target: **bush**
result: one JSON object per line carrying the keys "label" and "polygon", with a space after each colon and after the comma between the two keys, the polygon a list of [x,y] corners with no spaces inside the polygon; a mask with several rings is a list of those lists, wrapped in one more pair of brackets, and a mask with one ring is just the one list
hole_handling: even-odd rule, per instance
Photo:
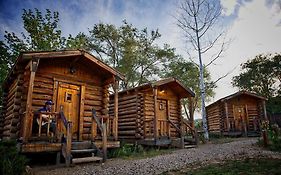
{"label": "bush", "polygon": [[135,154],[144,152],[144,148],[140,145],[128,144],[121,144],[120,148],[115,149],[110,151],[109,153],[109,157],[125,157],[130,156]]}
{"label": "bush", "polygon": [[0,174],[14,175],[18,175],[23,173],[25,169],[25,166],[27,162],[27,159],[23,156],[21,154],[20,156],[16,147],[16,141],[0,141]]}
{"label": "bush", "polygon": [[281,151],[281,131],[279,127],[277,127],[279,126],[275,124],[271,126],[270,127],[268,131],[268,133],[270,144],[269,148],[274,151]]}

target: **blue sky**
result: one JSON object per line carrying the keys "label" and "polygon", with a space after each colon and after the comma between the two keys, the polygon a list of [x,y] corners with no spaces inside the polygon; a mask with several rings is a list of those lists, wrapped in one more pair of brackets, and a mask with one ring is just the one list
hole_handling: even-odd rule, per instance
{"label": "blue sky", "polygon": [[[60,15],[60,27],[64,35],[72,34],[74,35],[79,32],[83,32],[87,33],[88,29],[98,22],[111,23],[116,25],[120,25],[124,19],[138,28],[158,29],[162,35],[161,40],[157,42],[160,45],[167,43],[176,48],[178,53],[186,57],[186,45],[183,38],[181,29],[178,28],[174,17],[177,11],[177,5],[180,0],[47,0],[0,0],[1,9],[0,14],[0,39],[3,40],[4,31],[14,32],[18,35],[24,30],[21,17],[22,9],[32,9],[37,8],[43,12],[48,8],[53,11],[58,11]],[[225,19],[222,24],[228,31],[227,37],[233,40],[226,51],[216,65],[211,66],[210,69],[213,80],[233,69],[235,70],[226,78],[219,82],[216,91],[216,95],[212,101],[234,92],[238,89],[233,88],[231,84],[231,78],[241,72],[239,65],[258,54],[265,53],[281,53],[281,10],[278,2],[281,4],[280,0],[221,0],[221,4],[223,8],[223,12]],[[204,58],[208,58],[207,54]]]}

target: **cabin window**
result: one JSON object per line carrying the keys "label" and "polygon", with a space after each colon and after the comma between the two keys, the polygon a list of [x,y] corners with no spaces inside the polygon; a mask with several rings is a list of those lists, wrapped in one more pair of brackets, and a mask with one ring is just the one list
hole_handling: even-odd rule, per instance
{"label": "cabin window", "polygon": [[72,94],[67,92],[65,94],[65,102],[67,102],[71,103],[72,99]]}

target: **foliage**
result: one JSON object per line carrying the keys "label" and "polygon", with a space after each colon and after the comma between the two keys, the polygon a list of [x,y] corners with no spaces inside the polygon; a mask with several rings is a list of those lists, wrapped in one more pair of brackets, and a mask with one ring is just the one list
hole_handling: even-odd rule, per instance
{"label": "foliage", "polygon": [[143,147],[142,145],[126,144],[121,144],[120,148],[118,148],[111,150],[110,151],[108,155],[110,156],[108,157],[117,158],[134,159],[151,157],[164,154],[170,153],[174,149],[158,149],[150,147]]}
{"label": "foliage", "polygon": [[[164,73],[163,77],[174,77],[181,81],[185,87],[189,87],[195,94],[195,97],[193,101],[193,112],[197,109],[198,111],[201,106],[200,101],[201,103],[200,92],[200,85],[198,80],[199,78],[199,70],[197,66],[193,63],[185,60],[182,58],[178,58],[180,59],[171,62],[167,65],[165,66]],[[204,82],[209,85],[206,88],[206,101],[209,101],[212,96],[213,98],[214,92],[214,90],[215,86],[211,80],[211,78],[210,74],[206,68],[205,67],[204,74]],[[187,107],[188,109],[188,101],[186,98],[183,102],[184,107],[186,116],[188,116]]]}
{"label": "foliage", "polygon": [[[39,51],[69,49],[74,49],[81,48],[88,49],[88,39],[85,34],[79,32],[77,36],[68,35],[68,38],[63,37],[61,30],[59,27],[59,12],[52,12],[48,9],[46,9],[46,13],[44,14],[37,9],[33,11],[30,9],[26,10],[25,8],[23,11],[22,17],[25,31],[21,32],[21,36],[17,36],[14,32],[5,31],[5,42],[0,40],[0,50],[1,54],[0,63],[0,84],[2,85],[3,82],[8,73],[8,70],[11,69],[16,59],[21,51]],[[2,97],[2,88],[1,86],[0,95]]]}
{"label": "foliage", "polygon": [[243,71],[240,75],[233,77],[233,78],[232,82],[233,86],[239,87],[241,90],[245,90],[257,93],[258,94],[267,98],[271,98],[281,94],[281,56],[280,54],[276,54],[274,55],[258,55],[253,59],[249,60],[245,63],[242,64],[241,67]]}
{"label": "foliage", "polygon": [[281,113],[281,107],[280,109],[281,103],[281,95],[274,97],[270,97],[266,103],[266,108],[268,113],[271,114]]}
{"label": "foliage", "polygon": [[207,165],[208,166],[201,166],[203,167],[198,166],[195,168],[185,168],[185,169],[173,172],[173,174],[178,175],[184,174],[189,175],[202,175],[217,174],[238,175],[236,174],[251,175],[272,174],[280,174],[281,170],[280,163],[281,165],[281,160],[279,159],[267,158],[257,158],[249,159],[251,158],[247,158],[243,160],[230,160],[225,162]]}
{"label": "foliage", "polygon": [[[8,51],[8,49],[5,44],[1,41],[0,42],[0,85],[1,85],[2,85],[5,79],[7,74],[8,74],[8,72],[11,68],[13,64],[14,60],[10,59],[9,60],[10,55]],[[2,86],[1,86],[0,87],[0,102],[2,98],[2,95],[3,91]]]}
{"label": "foliage", "polygon": [[25,169],[25,166],[27,162],[27,159],[23,156],[18,154],[18,152],[16,146],[16,142],[14,141],[0,141],[0,174],[18,175],[23,173]]}
{"label": "foliage", "polygon": [[100,56],[104,60],[109,64],[121,72],[126,76],[126,79],[122,85],[122,88],[126,89],[132,87],[134,87],[152,80],[155,79],[161,75],[161,68],[163,65],[171,60],[176,60],[178,56],[174,53],[175,49],[166,44],[161,48],[155,43],[161,36],[158,30],[152,30],[150,33],[147,28],[140,30],[123,20],[123,24],[119,27],[109,24],[100,23],[95,25],[90,31],[90,48]]}
{"label": "foliage", "polygon": [[274,151],[278,151],[281,152],[281,129],[277,126],[279,125],[275,124],[271,126],[270,127],[268,131],[268,133],[270,144],[269,146],[270,150]]}

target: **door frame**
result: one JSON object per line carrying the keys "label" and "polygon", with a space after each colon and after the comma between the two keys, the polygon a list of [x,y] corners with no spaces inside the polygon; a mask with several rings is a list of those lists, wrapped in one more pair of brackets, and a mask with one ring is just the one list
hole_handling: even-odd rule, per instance
{"label": "door frame", "polygon": [[[164,98],[159,98],[158,96],[157,101],[157,107],[156,110],[157,108],[156,114],[157,115],[160,115],[158,114],[157,113],[157,111],[160,111],[160,102],[159,104],[158,102],[159,101],[165,101],[166,107],[166,118],[163,120],[166,120],[166,124],[165,124],[166,126],[165,131],[167,136],[170,137],[170,130],[169,115],[169,100]],[[162,132],[158,130],[160,129],[160,127],[158,123],[157,125],[159,128],[157,128],[158,136],[160,136],[160,133],[158,132]],[[157,119],[159,120],[160,117],[158,116]],[[158,103],[159,105],[158,107]]]}
{"label": "door frame", "polygon": [[59,82],[71,84],[76,85],[80,87],[80,105],[78,115],[79,119],[78,130],[78,141],[82,141],[84,139],[82,138],[83,132],[83,127],[84,111],[85,93],[85,83],[83,83],[71,80],[65,79],[55,78],[54,76],[53,80],[54,84],[53,91],[53,99],[52,99],[54,104],[55,104],[53,109],[52,107],[52,112],[55,112],[56,110],[58,94],[58,90]]}
{"label": "door frame", "polygon": [[242,121],[241,131],[245,132],[247,133],[249,129],[249,121],[248,112],[247,105],[243,104],[239,105],[233,105],[233,113],[234,121],[236,117],[235,116],[236,112],[235,114],[235,109],[237,109],[242,108],[244,111],[244,116],[243,114],[242,119],[241,123]]}

